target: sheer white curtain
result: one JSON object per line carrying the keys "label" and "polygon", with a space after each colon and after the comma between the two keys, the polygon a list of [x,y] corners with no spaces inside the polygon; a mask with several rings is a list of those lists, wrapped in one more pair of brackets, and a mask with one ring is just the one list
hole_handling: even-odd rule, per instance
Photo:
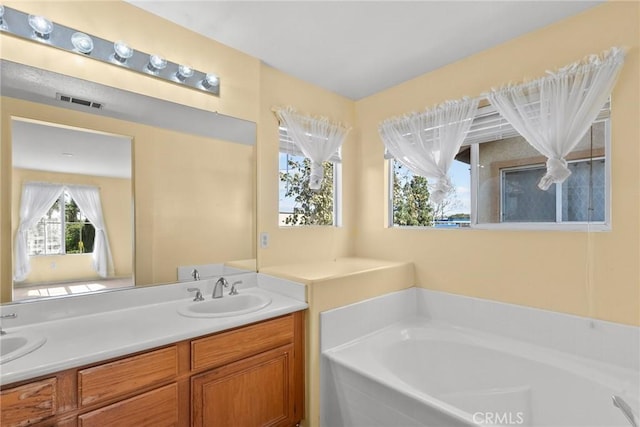
{"label": "sheer white curtain", "polygon": [[471,125],[478,106],[478,99],[465,99],[455,101],[448,101],[424,112],[410,114],[399,118],[389,119],[381,123],[379,127],[379,133],[385,146],[392,156],[415,174],[428,178],[437,178],[437,183],[432,187],[431,200],[436,204],[440,203],[452,187],[451,181],[448,175],[448,171],[464,140]]}
{"label": "sheer white curtain", "polygon": [[70,196],[76,203],[80,210],[87,218],[95,228],[95,236],[92,257],[92,263],[94,270],[98,273],[100,277],[107,277],[114,274],[112,257],[108,241],[100,197],[99,188],[91,186],[68,185],[66,188]]}
{"label": "sheer white curtain", "polygon": [[60,196],[64,188],[62,184],[57,184],[30,182],[23,185],[20,209],[20,220],[14,243],[15,258],[14,271],[14,280],[19,282],[25,280],[30,271],[30,261],[28,247],[28,230],[36,224],[49,210],[53,204]]}
{"label": "sheer white curtain", "polygon": [[342,145],[346,136],[351,128],[330,121],[327,117],[312,117],[299,114],[291,107],[273,109],[281,123],[286,129],[288,134],[306,158],[310,159],[311,165],[309,188],[313,190],[319,190],[323,181],[324,172],[322,163],[329,160]]}
{"label": "sheer white curtain", "polygon": [[565,157],[572,151],[589,129],[596,117],[610,95],[624,60],[624,52],[618,48],[612,48],[601,56],[591,56],[583,61],[572,64],[543,78],[524,84],[508,86],[497,90],[492,90],[487,96],[496,109],[533,147],[547,158],[547,171],[537,186],[545,191],[554,183],[561,183],[571,175]]}

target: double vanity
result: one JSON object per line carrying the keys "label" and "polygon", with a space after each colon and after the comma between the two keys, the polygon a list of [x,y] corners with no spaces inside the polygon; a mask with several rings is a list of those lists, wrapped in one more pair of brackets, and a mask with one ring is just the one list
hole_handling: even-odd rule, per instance
{"label": "double vanity", "polygon": [[[41,425],[46,426],[162,425],[199,426],[253,425],[293,426],[304,417],[304,311],[307,307],[304,285],[256,273],[240,275],[236,295],[229,295],[226,289],[222,298],[211,299],[215,280],[203,280],[156,287],[135,289],[2,307],[2,326],[5,333],[1,338],[1,426]],[[204,301],[194,301],[197,288],[204,297]]]}

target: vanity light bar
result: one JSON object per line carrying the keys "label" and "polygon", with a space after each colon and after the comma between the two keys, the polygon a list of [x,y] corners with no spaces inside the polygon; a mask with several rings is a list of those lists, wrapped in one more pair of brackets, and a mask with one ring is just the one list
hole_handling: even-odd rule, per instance
{"label": "vanity light bar", "polygon": [[30,15],[15,9],[0,5],[0,33],[14,36],[91,58],[171,83],[217,96],[220,96],[220,79],[217,75],[196,70],[185,64],[180,64],[169,61],[157,54],[149,54],[136,50],[122,40],[113,42],[55,23],[42,16]]}

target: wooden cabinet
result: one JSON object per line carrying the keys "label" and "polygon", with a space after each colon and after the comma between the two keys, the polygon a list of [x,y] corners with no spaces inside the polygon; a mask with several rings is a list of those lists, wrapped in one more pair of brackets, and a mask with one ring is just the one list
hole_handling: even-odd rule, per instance
{"label": "wooden cabinet", "polygon": [[302,419],[304,399],[303,387],[304,367],[303,341],[304,313],[298,312],[269,320],[113,360],[61,372],[49,376],[2,387],[0,398],[1,423],[2,427],[31,425],[64,427],[191,426],[293,426]]}
{"label": "wooden cabinet", "polygon": [[78,416],[79,427],[127,426],[152,427],[174,426],[178,425],[178,397],[176,384],[172,384],[107,406]]}
{"label": "wooden cabinet", "polygon": [[294,379],[291,370],[293,363],[293,348],[289,345],[248,358],[194,377],[192,381],[192,425],[199,427],[260,426],[289,426],[295,424],[293,403]]}
{"label": "wooden cabinet", "polygon": [[293,316],[285,316],[252,325],[199,339],[193,340],[191,344],[191,366],[192,370],[215,367],[237,360],[280,346],[288,344],[293,342],[295,325]]}
{"label": "wooden cabinet", "polygon": [[2,391],[0,395],[0,425],[5,426],[23,426],[32,424],[46,419],[53,416],[56,411],[56,378],[49,378]]}
{"label": "wooden cabinet", "polygon": [[121,359],[78,371],[78,382],[79,402],[82,407],[119,397],[143,388],[175,379],[178,373],[177,360],[177,350],[176,345],[166,348],[146,353],[133,357]]}
{"label": "wooden cabinet", "polygon": [[235,330],[192,341],[192,368],[215,368],[191,378],[192,401],[192,425],[200,427],[255,426],[291,426],[300,420],[302,412],[302,389],[300,384],[302,356],[302,347],[296,348],[296,344],[301,345],[295,338],[302,330],[301,318],[294,316],[285,316]]}

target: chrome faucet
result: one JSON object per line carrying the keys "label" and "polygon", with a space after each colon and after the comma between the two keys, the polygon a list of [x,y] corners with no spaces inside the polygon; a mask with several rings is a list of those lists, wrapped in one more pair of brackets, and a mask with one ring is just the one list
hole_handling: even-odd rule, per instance
{"label": "chrome faucet", "polygon": [[196,281],[200,280],[200,275],[197,269],[194,268],[191,273],[192,278]]}
{"label": "chrome faucet", "polygon": [[[16,313],[9,313],[11,314],[1,315],[0,314],[0,319],[14,318],[18,317]],[[3,330],[2,329],[2,328],[0,324],[0,336],[5,334],[7,333]]]}
{"label": "chrome faucet", "polygon": [[194,301],[204,301],[201,291],[199,288],[188,288],[187,291],[190,292],[196,292],[195,296],[193,300]]}
{"label": "chrome faucet", "polygon": [[236,285],[242,284],[242,281],[235,281],[237,282],[233,282],[229,293],[228,295],[232,295],[231,296],[239,294],[236,288]]}
{"label": "chrome faucet", "polygon": [[213,298],[215,299],[224,297],[223,296],[223,287],[228,287],[229,285],[228,281],[222,277],[220,277],[215,284],[212,297]]}
{"label": "chrome faucet", "polygon": [[617,395],[612,396],[613,405],[620,409],[629,422],[632,427],[638,427],[638,419],[631,408],[623,398]]}

